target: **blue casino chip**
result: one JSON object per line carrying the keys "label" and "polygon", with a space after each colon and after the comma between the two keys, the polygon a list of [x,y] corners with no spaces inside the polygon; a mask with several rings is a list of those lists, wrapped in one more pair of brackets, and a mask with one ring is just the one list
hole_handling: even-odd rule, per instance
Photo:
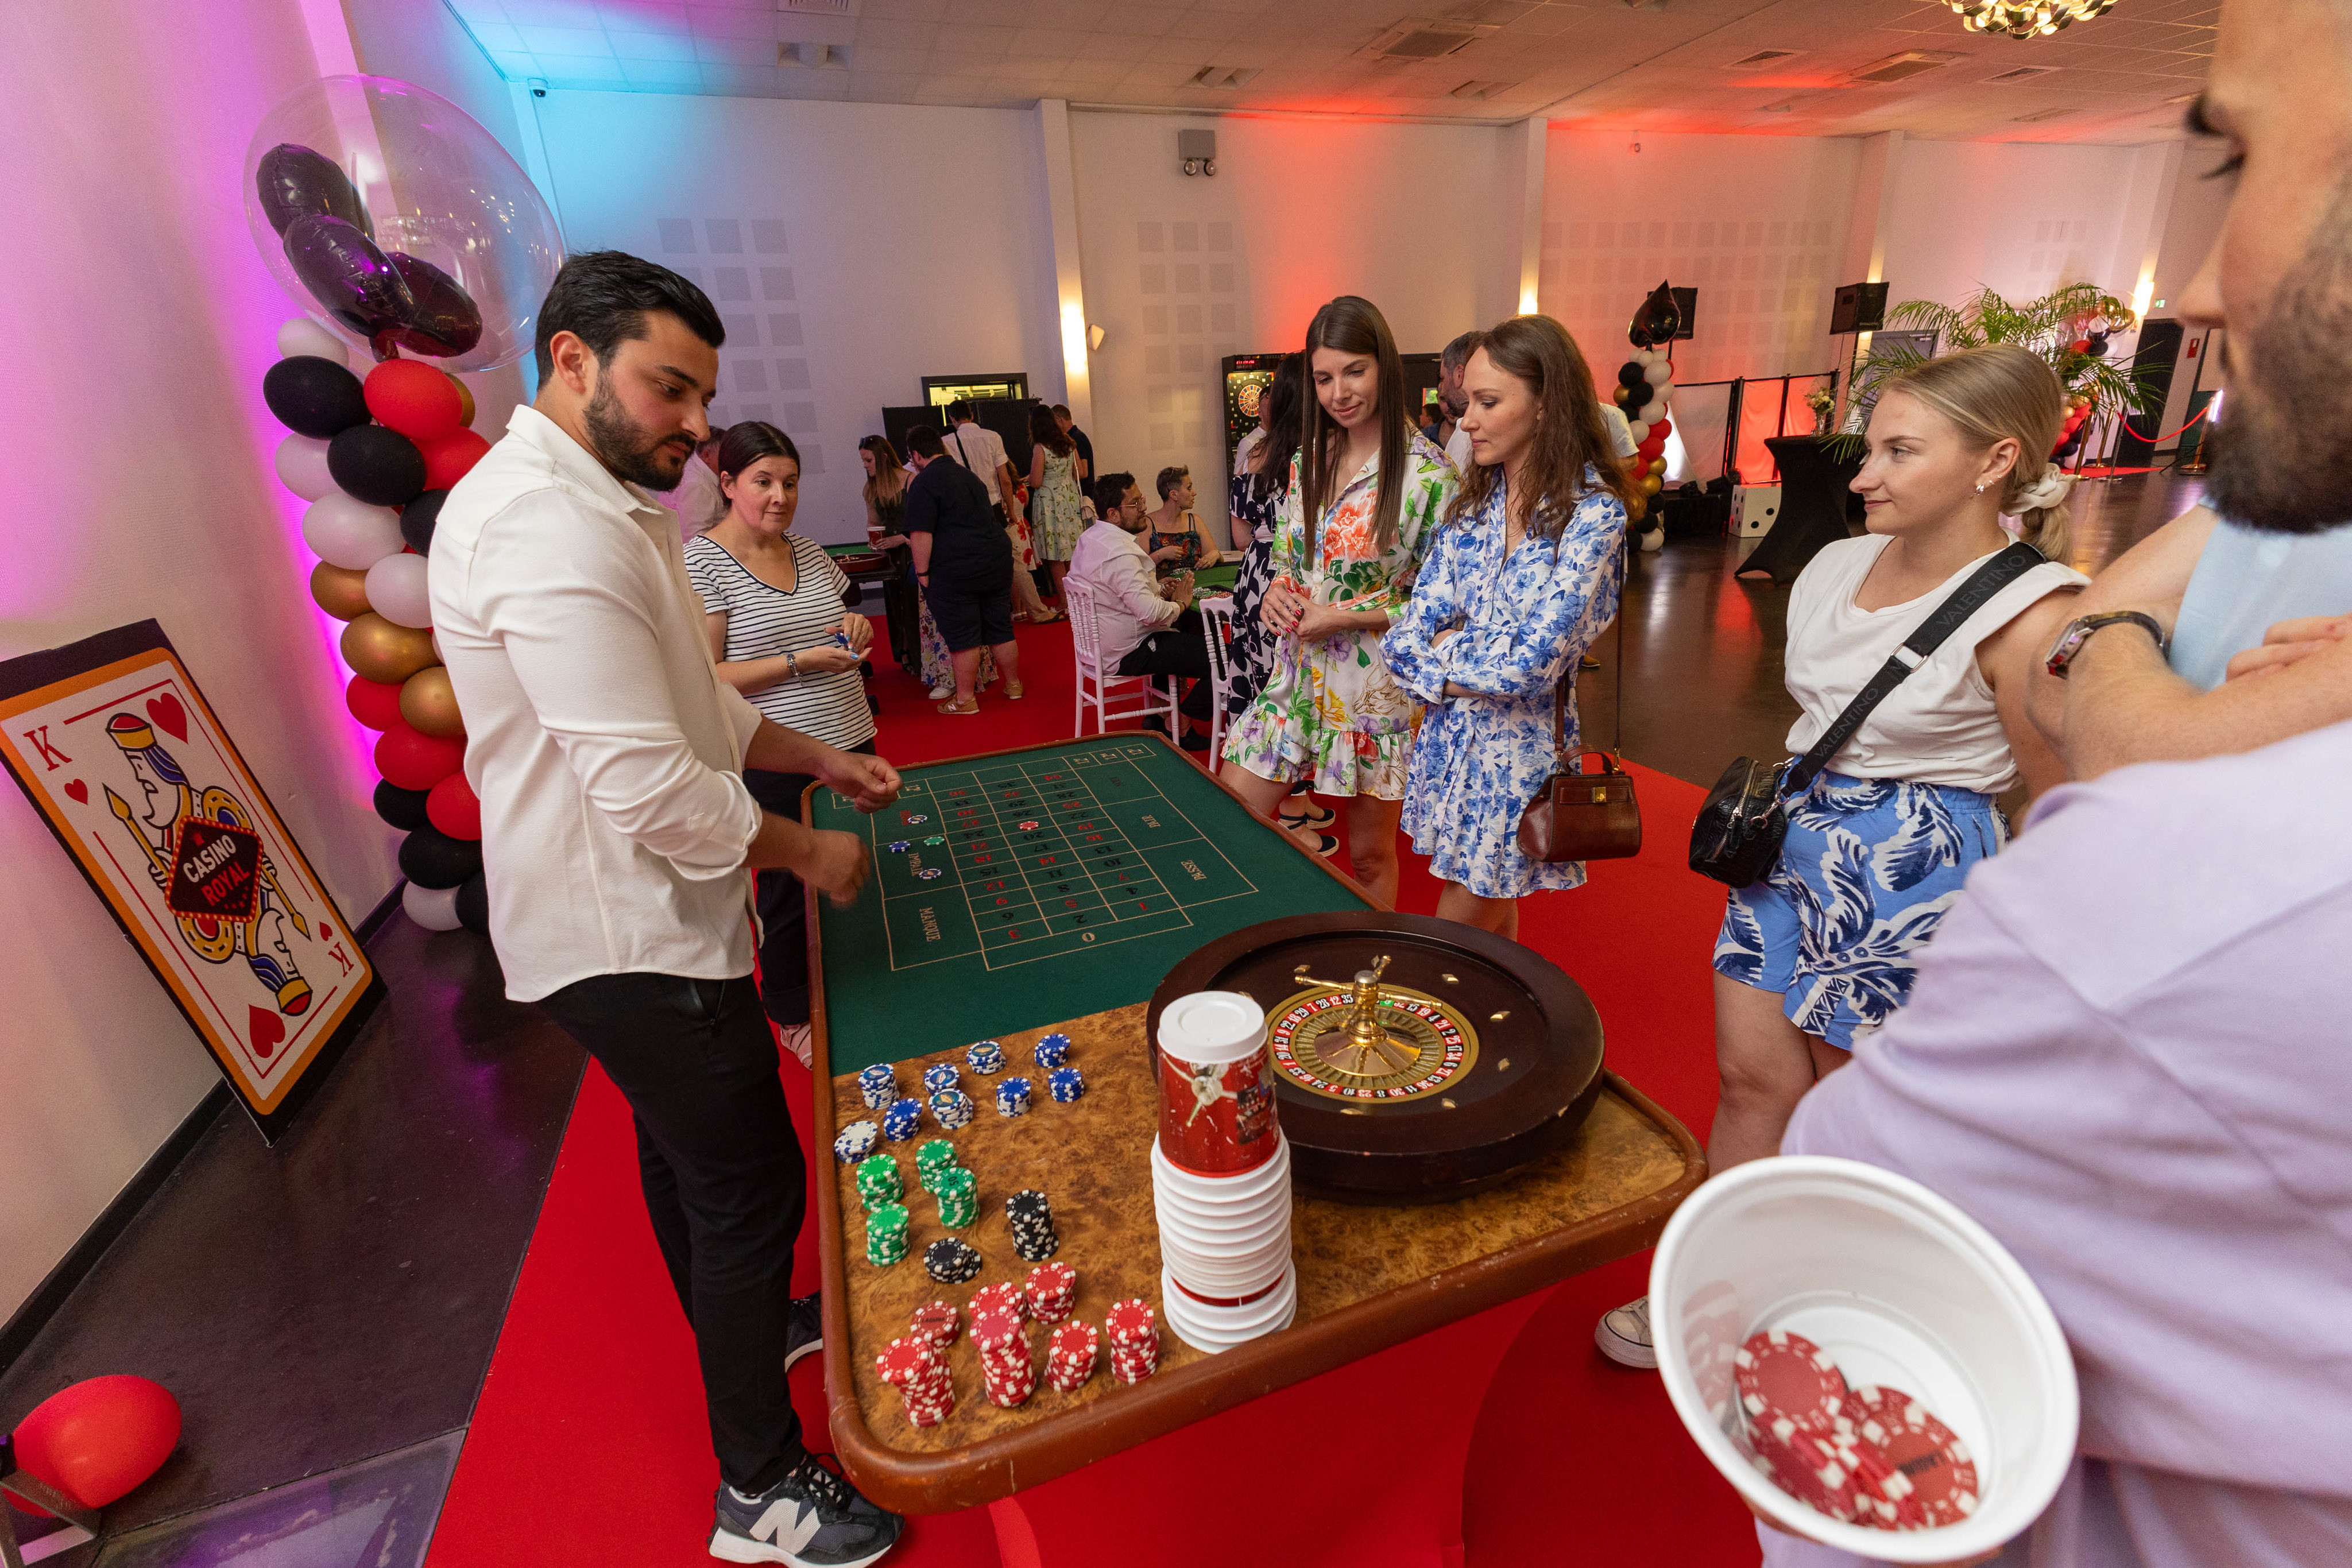
{"label": "blue casino chip", "polygon": [[894,1142],[903,1141],[913,1136],[919,1127],[923,1103],[919,1100],[909,1097],[897,1100],[886,1111],[882,1123],[882,1131],[885,1136]]}
{"label": "blue casino chip", "polygon": [[887,846],[890,852],[897,853],[906,852],[911,846],[911,841],[899,840],[890,841]]}
{"label": "blue casino chip", "polygon": [[1047,1079],[1051,1098],[1057,1103],[1071,1103],[1080,1098],[1085,1091],[1084,1080],[1077,1069],[1066,1066],[1052,1070]]}
{"label": "blue casino chip", "polygon": [[943,873],[942,870],[935,868],[924,868],[916,873],[920,880],[932,880],[940,877]]}

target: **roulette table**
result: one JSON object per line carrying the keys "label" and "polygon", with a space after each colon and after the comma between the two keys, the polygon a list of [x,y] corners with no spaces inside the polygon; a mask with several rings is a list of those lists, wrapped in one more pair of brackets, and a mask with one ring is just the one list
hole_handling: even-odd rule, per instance
{"label": "roulette table", "polygon": [[[1414,1436],[1417,1485],[1380,1493],[1381,1532],[1459,1562],[1462,1469],[1477,1409],[1510,1339],[1546,1286],[1650,1246],[1705,1167],[1690,1133],[1601,1063],[1601,1025],[1575,983],[1527,950],[1461,926],[1381,910],[1157,736],[1119,734],[913,767],[897,805],[867,818],[818,786],[806,797],[806,820],[867,836],[877,873],[850,908],[810,901],[818,1147],[881,1113],[863,1097],[857,1073],[884,1063],[908,1094],[928,1069],[951,1064],[980,1110],[968,1125],[878,1144],[907,1169],[913,1255],[881,1268],[867,1261],[866,1211],[850,1163],[816,1184],[832,1440],[848,1474],[879,1504],[920,1514],[988,1504],[1007,1563],[1040,1563],[1031,1511],[1053,1508],[1053,1479],[1318,1375],[1382,1379],[1407,1355],[1442,1407]],[[939,1426],[914,1427],[875,1360],[928,1301],[964,1306],[987,1285],[1022,1280],[1004,1200],[1024,1188],[1048,1195],[1061,1261],[1076,1270],[1076,1318],[1101,1324],[1111,1302],[1137,1298],[1160,1310],[1160,1263],[1149,1158],[1159,1116],[1149,1023],[1166,1001],[1211,981],[1256,996],[1276,1037],[1278,1117],[1293,1146],[1297,1314],[1291,1327],[1211,1356],[1160,1326],[1157,1370],[1131,1385],[1101,1372],[1074,1391],[1047,1386],[1011,1409],[985,1399],[968,1341],[950,1348],[956,1406]],[[913,1181],[916,1147],[946,1137],[980,1187],[977,1223],[950,1230]],[[925,1246],[952,1234],[980,1253],[976,1277],[944,1284],[924,1272]],[[1062,1034],[1084,1093],[1049,1101],[1036,1047]],[[1308,1488],[1284,1503],[1366,1521],[1361,1497]],[[1019,1073],[1037,1085],[1025,1115],[996,1114],[992,1087]],[[1001,1043],[1005,1072],[982,1076],[964,1053],[982,1039]],[[1153,1530],[1197,1528],[1203,1552],[1230,1547],[1209,1520]]]}

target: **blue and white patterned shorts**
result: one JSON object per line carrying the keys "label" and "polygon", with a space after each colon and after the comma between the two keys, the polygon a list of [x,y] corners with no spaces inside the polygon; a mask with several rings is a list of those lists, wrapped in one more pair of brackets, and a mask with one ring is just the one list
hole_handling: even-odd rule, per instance
{"label": "blue and white patterned shorts", "polygon": [[1907,998],[1915,971],[1911,955],[1930,938],[1973,863],[1996,852],[2006,841],[2007,826],[1990,796],[1957,788],[1890,779],[1863,779],[1824,771],[1805,794],[1788,801],[1789,831],[1775,868],[1762,882],[1732,893],[1712,959],[1716,971],[1744,985],[1783,994],[1784,1014],[1802,1030],[1845,1051],[1888,1019]]}

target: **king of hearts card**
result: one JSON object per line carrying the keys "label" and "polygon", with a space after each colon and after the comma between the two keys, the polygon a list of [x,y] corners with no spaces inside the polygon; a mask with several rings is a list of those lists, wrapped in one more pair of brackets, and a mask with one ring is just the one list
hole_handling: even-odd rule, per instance
{"label": "king of hearts card", "polygon": [[362,1024],[384,989],[364,950],[155,622],[145,622],[0,664],[0,758],[209,1050],[267,1139],[275,1140]]}

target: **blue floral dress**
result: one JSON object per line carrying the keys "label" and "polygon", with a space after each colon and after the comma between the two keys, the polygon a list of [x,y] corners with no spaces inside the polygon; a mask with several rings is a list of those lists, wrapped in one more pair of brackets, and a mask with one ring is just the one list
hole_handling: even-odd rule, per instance
{"label": "blue floral dress", "polygon": [[[1412,753],[1402,824],[1437,877],[1486,898],[1517,898],[1535,890],[1574,888],[1586,880],[1582,862],[1538,863],[1518,851],[1516,831],[1524,810],[1554,768],[1554,688],[1573,678],[1584,652],[1618,612],[1623,572],[1624,507],[1588,467],[1583,495],[1556,541],[1530,535],[1507,556],[1507,486],[1499,482],[1475,512],[1441,524],[1427,549],[1410,604],[1382,640],[1381,650],[1398,682],[1430,706]],[[1566,745],[1573,755],[1580,738],[1571,692]],[[1445,696],[1448,681],[1479,695]],[[1439,644],[1436,636],[1449,627],[1457,632]]]}

